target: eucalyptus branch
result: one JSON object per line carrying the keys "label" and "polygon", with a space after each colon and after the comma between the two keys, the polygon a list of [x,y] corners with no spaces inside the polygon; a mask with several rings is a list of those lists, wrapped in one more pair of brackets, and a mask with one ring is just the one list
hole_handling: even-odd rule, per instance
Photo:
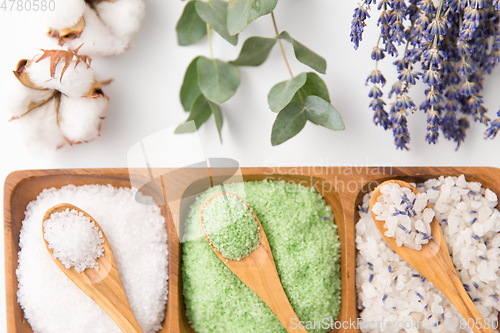
{"label": "eucalyptus branch", "polygon": [[[222,125],[222,114],[219,106],[234,95],[240,83],[240,75],[238,66],[259,66],[264,63],[273,47],[278,41],[286,65],[291,76],[290,80],[276,84],[268,94],[268,102],[270,110],[278,114],[272,129],[271,138],[272,145],[278,145],[292,138],[302,130],[308,120],[315,124],[334,130],[344,130],[344,124],[339,112],[330,103],[330,97],[325,82],[313,71],[294,76],[282,44],[282,39],[292,44],[296,59],[313,70],[322,74],[326,74],[326,60],[290,36],[288,32],[278,30],[273,10],[278,0],[231,0],[227,2],[222,0],[192,0],[187,3],[176,28],[180,45],[189,45],[197,42],[207,34],[211,60],[201,56],[194,59],[187,69],[181,91],[181,101],[185,111],[191,112],[186,122],[194,121],[195,126],[184,123],[176,129],[177,133],[191,132],[197,129],[213,114],[220,136]],[[244,43],[237,59],[227,62],[213,58],[211,35],[212,29],[233,45],[237,45],[237,34],[256,18],[270,13],[276,34],[275,39],[256,36],[248,38]],[[257,1],[259,2],[258,11],[254,9]]]}
{"label": "eucalyptus branch", "polygon": [[[294,77],[285,52],[284,49],[281,39],[278,40],[283,57],[289,72],[292,78]],[[271,15],[275,31],[277,37],[280,33],[279,32],[274,14],[274,12],[271,12]]]}
{"label": "eucalyptus branch", "polygon": [[212,43],[211,28],[209,24],[206,25],[207,32],[208,44],[209,44],[210,58],[213,59],[213,52]]}

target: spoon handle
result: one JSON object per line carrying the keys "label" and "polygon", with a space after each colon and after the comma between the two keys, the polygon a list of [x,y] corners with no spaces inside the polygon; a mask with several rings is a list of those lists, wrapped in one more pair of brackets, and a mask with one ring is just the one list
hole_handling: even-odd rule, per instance
{"label": "spoon handle", "polygon": [[[200,224],[204,235],[213,251],[222,261],[236,276],[262,299],[274,313],[286,329],[288,333],[308,333],[301,324],[290,303],[281,283],[279,275],[277,271],[271,249],[264,231],[258,217],[248,204],[240,197],[235,194],[227,192],[218,192],[207,198],[200,209]],[[203,220],[202,213],[205,205],[211,200],[218,195],[231,195],[235,196],[245,203],[252,212],[259,226],[259,232],[261,237],[259,246],[248,256],[238,261],[230,260],[225,258],[213,247],[203,229]]]}
{"label": "spoon handle", "polygon": [[118,272],[113,265],[107,278],[93,284],[95,290],[93,294],[96,298],[94,300],[111,318],[117,325],[123,333],[143,333],[132,312],[122,288]]}
{"label": "spoon handle", "polygon": [[[238,277],[264,301],[274,313],[289,333],[307,332],[300,323],[300,322],[290,303],[282,286],[272,255],[269,249],[262,245],[254,251],[264,252],[255,254],[243,260],[252,260],[257,259],[253,265],[240,266]],[[241,274],[241,270],[245,266],[245,274]],[[232,265],[226,265],[232,270]],[[253,268],[258,266],[258,269]]]}
{"label": "spoon handle", "polygon": [[410,188],[417,195],[419,191],[404,181],[394,180],[388,180],[377,187],[371,197],[370,202],[370,210],[376,226],[382,236],[393,250],[397,253],[409,264],[424,276],[449,299],[468,324],[473,320],[472,325],[467,325],[476,333],[492,333],[495,331],[491,328],[484,328],[484,319],[470,298],[457,274],[449,253],[443,233],[439,224],[435,217],[431,223],[431,233],[433,237],[428,244],[424,244],[421,250],[416,250],[403,246],[401,247],[397,245],[395,238],[389,237],[385,235],[386,230],[383,221],[377,221],[376,215],[373,211],[373,207],[381,194],[381,188],[384,184],[393,183],[399,184],[402,187]]}
{"label": "spoon handle", "polygon": [[[89,214],[75,206],[66,203],[62,203],[54,206],[45,213],[43,221],[47,220],[53,213],[63,211],[67,209],[79,211],[86,216],[92,221],[102,234],[104,255],[98,258],[99,269],[86,269],[80,274],[73,269],[66,269],[62,263],[57,258],[53,258],[55,263],[68,278],[81,290],[98,305],[102,308],[124,333],[143,333],[131,310],[123,288],[112,252],[108,242],[102,230],[99,225]],[[48,246],[47,241],[44,240],[48,251],[52,257],[53,252]],[[42,233],[43,231],[43,222],[42,224]]]}
{"label": "spoon handle", "polygon": [[464,287],[456,272],[449,255],[440,255],[443,253],[448,254],[448,249],[442,249],[437,255],[443,264],[435,267],[435,269],[439,271],[439,275],[448,275],[448,280],[452,284],[435,282],[430,279],[430,281],[434,284],[438,283],[438,287],[455,307],[465,320],[469,328],[473,330],[476,333],[491,333],[495,332],[489,324],[489,328],[484,328],[485,324],[484,319],[480,312],[477,309]]}
{"label": "spoon handle", "polygon": [[[110,318],[116,323],[123,333],[143,333],[132,312],[122,286],[118,271],[112,259],[112,253],[108,253],[108,255],[100,258],[100,263],[99,270],[87,269],[82,273],[76,273],[72,270],[64,270],[66,275],[71,274],[75,275],[80,274],[82,278],[73,279],[69,278],[88,296],[107,313]],[[106,245],[105,252],[110,251]]]}
{"label": "spoon handle", "polygon": [[491,328],[484,328],[484,319],[481,314],[477,309],[466,291],[456,271],[448,251],[443,235],[437,232],[440,227],[437,223],[433,222],[432,226],[433,228],[432,233],[435,237],[426,245],[427,255],[429,257],[423,259],[417,255],[413,256],[408,256],[405,258],[408,263],[415,268],[439,289],[451,302],[466,321],[470,329],[477,333],[492,333],[495,331]]}
{"label": "spoon handle", "polygon": [[[419,251],[411,250],[417,253],[413,256],[406,256],[405,260],[416,269],[439,289],[449,300],[455,307],[469,325],[470,329],[477,333],[492,333],[495,331],[491,328],[484,328],[484,319],[470,298],[457,274],[448,251],[443,235],[438,232],[439,225],[434,221],[432,224],[434,238],[425,247],[426,252],[422,253],[423,256],[419,256]],[[469,323],[472,318],[473,323]]]}
{"label": "spoon handle", "polygon": [[[459,278],[455,275],[452,279],[456,289],[459,293],[453,292],[444,293],[450,301],[455,306],[466,322],[468,327],[477,333],[491,333],[495,332],[491,327],[491,325],[488,326],[491,328],[484,328],[485,324],[484,319],[480,313],[477,309],[467,293],[464,289]],[[463,287],[460,290],[459,285]]]}

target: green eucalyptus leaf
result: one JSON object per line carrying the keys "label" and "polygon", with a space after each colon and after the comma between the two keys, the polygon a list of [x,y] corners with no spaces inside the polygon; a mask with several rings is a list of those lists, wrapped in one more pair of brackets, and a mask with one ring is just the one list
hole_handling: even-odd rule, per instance
{"label": "green eucalyptus leaf", "polygon": [[278,115],[273,125],[271,137],[271,142],[273,146],[279,145],[293,137],[301,131],[304,127],[307,121],[307,115],[302,104],[293,100],[292,102],[285,107]]}
{"label": "green eucalyptus leaf", "polygon": [[238,36],[231,36],[228,31],[227,26],[227,13],[228,3],[224,1],[220,0],[216,0],[204,1],[198,0],[200,1],[196,1],[196,8],[198,15],[220,35],[230,43],[236,45],[238,41]]}
{"label": "green eucalyptus leaf", "polygon": [[322,126],[332,130],[339,131],[345,129],[345,125],[341,116],[337,109],[328,102],[321,98],[317,96],[308,96],[305,102],[304,106],[308,119],[314,123]]}
{"label": "green eucalyptus leaf", "polygon": [[267,58],[271,50],[276,43],[276,39],[272,38],[256,37],[249,37],[244,43],[240,53],[237,59],[231,62],[233,64],[239,66],[258,66],[262,64]]}
{"label": "green eucalyptus leaf", "polygon": [[[330,99],[328,89],[325,83],[316,73],[312,72],[307,72],[307,78],[306,82],[299,91],[303,100],[305,100],[308,96],[317,96],[323,99],[328,102],[330,102]],[[298,97],[299,96],[295,95],[294,100]]]}
{"label": "green eucalyptus leaf", "polygon": [[201,91],[206,98],[216,104],[221,104],[233,96],[240,83],[240,74],[239,70],[236,66],[214,59],[208,59],[204,57],[198,57],[197,65],[199,76],[199,86]]}
{"label": "green eucalyptus leaf", "polygon": [[325,74],[327,65],[326,60],[291,37],[289,33],[284,31],[278,35],[277,38],[286,40],[293,45],[295,55],[297,59],[302,63],[319,72],[320,73]]}
{"label": "green eucalyptus leaf", "polygon": [[211,109],[214,116],[215,121],[221,143],[222,143],[221,131],[222,129],[223,123],[223,119],[221,111],[220,106],[216,104],[209,101],[209,105]]}
{"label": "green eucalyptus leaf", "polygon": [[244,30],[251,22],[260,17],[269,14],[276,7],[278,0],[229,0],[228,11],[228,30],[231,35],[234,35]]}
{"label": "green eucalyptus leaf", "polygon": [[274,112],[280,112],[284,107],[288,105],[294,96],[301,87],[305,84],[307,77],[307,73],[302,73],[290,80],[278,83],[271,90],[268,95],[268,102],[270,109]]}
{"label": "green eucalyptus leaf", "polygon": [[[185,123],[181,124],[176,128],[175,133],[188,133],[193,132],[196,128],[196,130],[211,116],[212,110],[207,99],[200,93],[196,99],[195,99],[191,108],[189,116]],[[188,125],[189,121],[194,121],[195,127]]]}
{"label": "green eucalyptus leaf", "polygon": [[183,83],[181,88],[180,95],[181,102],[183,106],[185,111],[189,111],[194,100],[201,92],[198,82],[198,71],[197,64],[199,57],[196,57],[191,63],[187,69],[185,75]]}
{"label": "green eucalyptus leaf", "polygon": [[189,1],[186,5],[182,14],[177,24],[176,28],[178,40],[178,44],[182,46],[190,45],[197,42],[207,34],[206,24],[199,16],[196,10],[196,1]]}

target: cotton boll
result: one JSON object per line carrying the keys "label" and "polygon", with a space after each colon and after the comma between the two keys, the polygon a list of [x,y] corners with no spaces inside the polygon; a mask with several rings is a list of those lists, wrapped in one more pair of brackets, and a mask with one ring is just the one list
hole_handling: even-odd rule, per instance
{"label": "cotton boll", "polygon": [[[121,54],[131,45],[131,34],[116,34],[113,30],[113,25],[108,25],[107,21],[102,18],[94,9],[87,5],[84,15],[85,25],[80,37],[69,41],[64,44],[70,48],[75,48],[82,45],[80,53],[92,56],[97,55],[101,55],[105,56]],[[98,6],[105,5],[107,17],[113,16],[112,20],[120,30],[122,25],[120,17],[106,6],[117,6],[122,2],[132,2],[130,1],[120,0],[116,2],[103,2]],[[129,23],[134,27],[136,23],[132,22]]]}
{"label": "cotton boll", "polygon": [[9,86],[9,90],[5,95],[9,97],[6,103],[6,110],[10,115],[14,119],[22,116],[23,115],[35,106],[40,104],[49,99],[54,93],[53,91],[49,90],[40,90],[29,88],[21,84],[17,83]]}
{"label": "cotton boll", "polygon": [[122,53],[126,46],[121,43],[117,43],[117,41],[110,30],[98,16],[94,9],[87,5],[84,15],[85,27],[80,37],[69,41],[64,45],[70,48],[75,48],[82,44],[80,51],[83,54],[87,54],[91,56],[98,55],[110,55]]}
{"label": "cotton boll", "polygon": [[59,113],[59,126],[62,133],[69,141],[76,143],[90,141],[99,135],[100,125],[107,104],[107,100],[104,96],[97,98],[62,98]]}
{"label": "cotton boll", "polygon": [[50,58],[46,58],[38,62],[35,61],[41,57],[37,55],[34,60],[27,66],[26,71],[31,81],[37,86],[49,89],[53,89],[61,92],[68,97],[80,97],[88,93],[94,83],[94,73],[91,68],[87,68],[87,64],[80,61],[75,68],[76,61],[72,60],[64,74],[61,80],[62,71],[65,63],[63,58],[56,67],[54,78],[50,76]]}
{"label": "cotton boll", "polygon": [[106,2],[106,1],[98,3],[95,7],[99,16],[117,37],[123,37],[139,31],[141,22],[145,15],[145,4],[143,0],[120,0],[115,2]]}
{"label": "cotton boll", "polygon": [[68,28],[74,26],[79,20],[82,16],[85,10],[86,5],[84,0],[65,0],[63,1],[56,1],[56,5],[54,6],[54,10],[49,10],[41,11],[37,12],[37,15],[41,15],[41,19],[46,25],[52,29],[58,30]]}
{"label": "cotton boll", "polygon": [[29,147],[34,150],[53,151],[67,144],[57,125],[57,116],[56,111],[57,103],[57,99],[52,99],[46,104],[29,112],[20,118],[13,122],[14,126],[18,126],[18,132],[22,134],[24,140]]}

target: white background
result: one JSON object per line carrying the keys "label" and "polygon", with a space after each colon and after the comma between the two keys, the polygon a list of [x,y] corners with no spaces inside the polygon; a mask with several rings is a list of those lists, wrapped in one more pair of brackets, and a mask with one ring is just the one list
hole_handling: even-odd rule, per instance
{"label": "white background", "polygon": [[[223,142],[221,146],[212,117],[198,132],[206,157],[229,157],[237,160],[242,166],[347,165],[371,166],[380,165],[500,166],[500,138],[495,141],[483,141],[483,125],[473,124],[465,144],[455,153],[455,144],[442,139],[436,147],[425,144],[425,115],[418,111],[409,117],[412,139],[410,152],[396,151],[391,134],[372,124],[372,112],[368,107],[368,88],[364,84],[367,75],[375,66],[369,55],[378,35],[374,18],[368,21],[367,33],[358,51],[354,51],[349,35],[352,13],[358,0],[284,0],[279,2],[275,14],[280,30],[286,30],[296,39],[326,58],[328,65],[327,75],[322,76],[329,88],[333,104],[342,114],[346,127],[344,132],[335,132],[308,123],[303,131],[296,137],[278,147],[271,147],[270,134],[275,115],[267,108],[267,92],[278,82],[290,79],[278,46],[274,48],[268,60],[261,67],[241,68],[241,84],[235,96],[222,106],[224,118]],[[92,65],[101,80],[112,78],[114,83],[104,88],[110,99],[110,113],[103,125],[102,137],[90,143],[62,149],[54,153],[33,152],[20,143],[5,111],[6,92],[9,85],[19,84],[12,73],[21,58],[31,58],[39,48],[54,48],[56,43],[45,36],[46,27],[40,24],[40,13],[0,11],[0,126],[1,150],[0,179],[1,183],[11,171],[23,169],[66,168],[127,167],[127,151],[140,140],[163,129],[177,125],[187,118],[178,98],[184,72],[191,60],[198,55],[210,55],[206,38],[195,46],[181,47],[176,44],[175,26],[185,3],[179,0],[147,0],[147,16],[133,48],[123,55],[107,58],[94,57]],[[233,47],[215,34],[213,42],[214,56],[223,60],[235,59],[244,40],[250,35],[275,36],[270,15],[253,22],[241,35],[238,47]],[[498,70],[485,79],[485,104],[490,110],[489,116],[493,118],[500,105],[500,99],[498,79],[500,74]],[[295,60],[292,49],[284,43],[294,74],[310,70]],[[394,81],[395,75],[389,58],[381,67],[388,80],[388,89]],[[5,325],[4,288],[0,287],[0,332]],[[0,251],[0,286],[4,285],[3,246]],[[175,166],[179,163],[175,156],[164,156],[166,165]],[[177,136],[175,145],[182,148],[188,134]],[[418,86],[413,90],[421,93],[415,102],[420,103],[423,89]]]}

